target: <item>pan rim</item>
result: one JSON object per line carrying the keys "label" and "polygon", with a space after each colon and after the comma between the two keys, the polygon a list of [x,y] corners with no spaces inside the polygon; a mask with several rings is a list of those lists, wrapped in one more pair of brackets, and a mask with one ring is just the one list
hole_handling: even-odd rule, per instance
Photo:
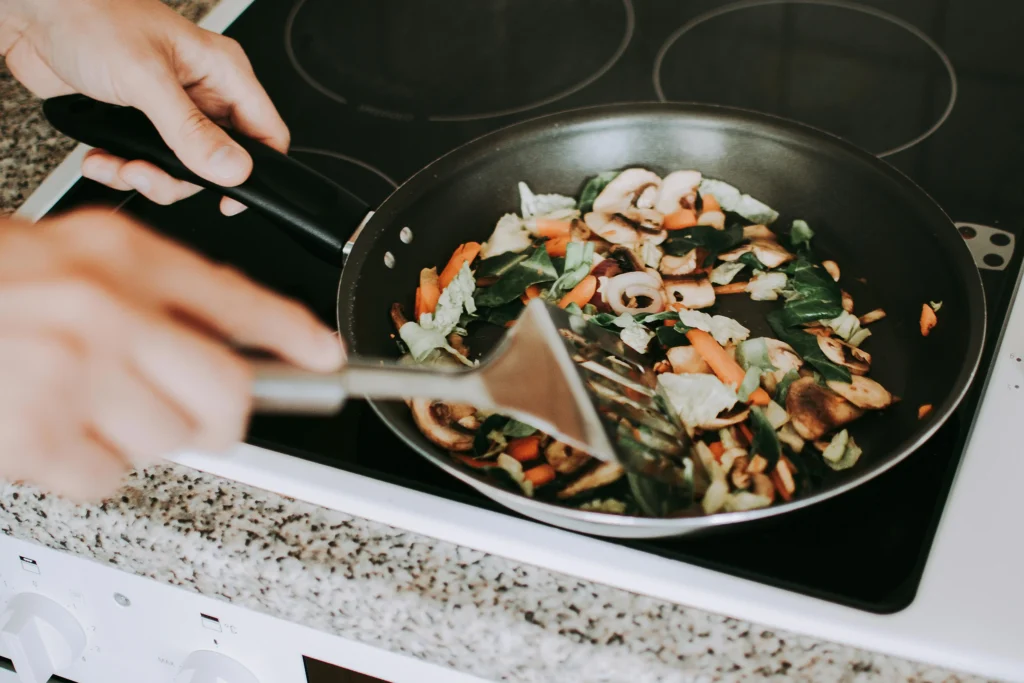
{"label": "pan rim", "polygon": [[964,363],[953,384],[953,389],[914,433],[868,469],[842,483],[787,502],[761,509],[681,518],[635,517],[584,511],[541,501],[504,489],[457,467],[437,447],[427,451],[400,430],[392,426],[382,407],[389,402],[367,401],[380,419],[410,448],[459,480],[479,490],[487,489],[515,497],[518,506],[545,512],[549,516],[609,527],[644,527],[661,531],[672,529],[681,533],[765,519],[812,506],[847,492],[889,471],[916,451],[947,422],[973,386],[979,370],[987,334],[987,305],[981,274],[950,216],[922,187],[890,163],[827,131],[793,120],[748,109],[704,103],[650,101],[589,106],[542,115],[503,127],[464,143],[431,162],[400,185],[376,210],[364,227],[338,283],[337,326],[348,343],[352,344],[351,316],[342,317],[345,291],[354,291],[359,270],[366,261],[372,244],[386,229],[388,215],[429,189],[434,180],[470,157],[501,149],[493,143],[507,137],[555,132],[559,127],[635,117],[684,115],[707,118],[710,122],[733,120],[759,127],[751,135],[763,135],[772,127],[796,136],[809,144],[826,145],[875,170],[916,196],[917,203],[949,226],[949,234],[937,234],[963,282],[965,300],[969,302],[968,325],[972,332]]}

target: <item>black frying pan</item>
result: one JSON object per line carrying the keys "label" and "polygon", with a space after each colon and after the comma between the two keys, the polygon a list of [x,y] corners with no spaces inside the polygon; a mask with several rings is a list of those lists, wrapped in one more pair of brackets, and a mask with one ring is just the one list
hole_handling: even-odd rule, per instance
{"label": "black frying pan", "polygon": [[[518,211],[517,183],[524,180],[536,191],[576,195],[587,176],[607,170],[640,165],[660,173],[691,167],[730,183],[780,211],[782,226],[797,217],[807,220],[816,232],[814,247],[819,258],[836,258],[859,312],[884,307],[889,317],[871,327],[872,376],[902,400],[888,410],[863,417],[850,430],[866,454],[853,470],[830,474],[821,489],[788,503],[754,511],[681,519],[623,518],[571,510],[506,492],[476,473],[461,468],[420,434],[404,404],[374,404],[378,413],[411,447],[488,495],[528,515],[566,527],[602,535],[642,537],[677,535],[699,528],[776,515],[833,496],[877,476],[903,459],[940,427],[961,400],[978,368],[985,331],[985,303],[980,277],[969,252],[951,221],[923,191],[885,162],[837,138],[805,126],[756,113],[704,105],[628,104],[561,113],[512,126],[466,144],[425,168],[394,192],[365,224],[343,272],[338,295],[338,325],[352,352],[365,357],[397,357],[388,311],[394,301],[411,307],[420,268],[444,265],[458,243],[485,240],[501,214]],[[185,180],[204,185],[268,214],[316,254],[339,264],[346,239],[367,214],[367,206],[314,171],[251,140],[239,140],[256,158],[252,178],[237,188],[221,188],[195,177],[180,164],[140,112],[72,96],[47,100],[43,111],[56,128],[76,139],[127,158],[143,158]],[[720,307],[759,334],[771,335],[759,304],[735,296]],[[939,326],[925,339],[917,327],[923,302],[943,301]],[[469,338],[473,352],[484,352],[495,336]],[[925,403],[935,407],[925,419],[918,419],[918,408]]]}

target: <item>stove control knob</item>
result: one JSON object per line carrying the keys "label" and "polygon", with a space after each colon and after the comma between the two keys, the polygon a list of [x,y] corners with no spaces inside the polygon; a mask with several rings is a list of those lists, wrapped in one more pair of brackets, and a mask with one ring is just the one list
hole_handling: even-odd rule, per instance
{"label": "stove control knob", "polygon": [[191,653],[186,659],[179,673],[173,683],[258,683],[257,679],[250,671],[234,660],[222,654],[212,651],[201,650]]}
{"label": "stove control knob", "polygon": [[79,658],[85,649],[86,637],[83,628],[69,611],[52,600],[41,595],[32,593],[21,593],[12,598],[0,620],[0,640],[13,664],[19,680],[23,683],[45,683],[55,674],[67,668]]}

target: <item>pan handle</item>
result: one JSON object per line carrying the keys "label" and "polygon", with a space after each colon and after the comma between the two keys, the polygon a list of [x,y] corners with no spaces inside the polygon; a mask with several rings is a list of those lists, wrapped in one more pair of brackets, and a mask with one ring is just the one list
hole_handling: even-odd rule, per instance
{"label": "pan handle", "polygon": [[57,130],[80,142],[124,158],[148,161],[174,177],[218,192],[270,217],[293,238],[314,255],[334,265],[342,264],[346,243],[354,231],[364,223],[370,210],[367,204],[333,181],[307,166],[264,144],[229,130],[228,134],[253,157],[253,169],[248,179],[236,187],[224,187],[195,175],[184,165],[162,139],[154,126],[142,112],[136,109],[103,103],[81,95],[67,95],[48,99],[43,104],[44,115]]}

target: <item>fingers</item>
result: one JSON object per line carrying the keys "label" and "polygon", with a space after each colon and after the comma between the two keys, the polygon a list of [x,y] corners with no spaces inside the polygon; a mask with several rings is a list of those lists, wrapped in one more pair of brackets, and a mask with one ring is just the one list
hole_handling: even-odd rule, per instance
{"label": "fingers", "polygon": [[188,168],[208,181],[225,186],[235,186],[244,181],[251,171],[252,161],[248,154],[236,143],[196,105],[172,74],[166,73],[137,81],[128,103],[144,112],[157,129],[162,138]]}
{"label": "fingers", "polygon": [[87,431],[83,431],[77,440],[61,454],[59,465],[50,469],[36,477],[25,479],[75,502],[97,502],[110,495],[120,486],[129,468],[125,461],[109,446]]}
{"label": "fingers", "polygon": [[200,187],[171,177],[150,163],[138,160],[129,161],[100,150],[91,150],[83,160],[82,169],[83,176],[117,190],[124,191],[135,190],[155,203],[167,205],[191,196],[200,191]]}
{"label": "fingers", "polygon": [[52,227],[58,234],[55,241],[77,261],[102,272],[111,288],[130,292],[148,305],[180,313],[240,345],[268,351],[305,368],[320,371],[334,370],[342,363],[344,354],[339,339],[310,312],[299,304],[258,285],[237,272],[214,264],[163,237],[139,228],[123,216],[96,211],[85,211],[63,218]]}

